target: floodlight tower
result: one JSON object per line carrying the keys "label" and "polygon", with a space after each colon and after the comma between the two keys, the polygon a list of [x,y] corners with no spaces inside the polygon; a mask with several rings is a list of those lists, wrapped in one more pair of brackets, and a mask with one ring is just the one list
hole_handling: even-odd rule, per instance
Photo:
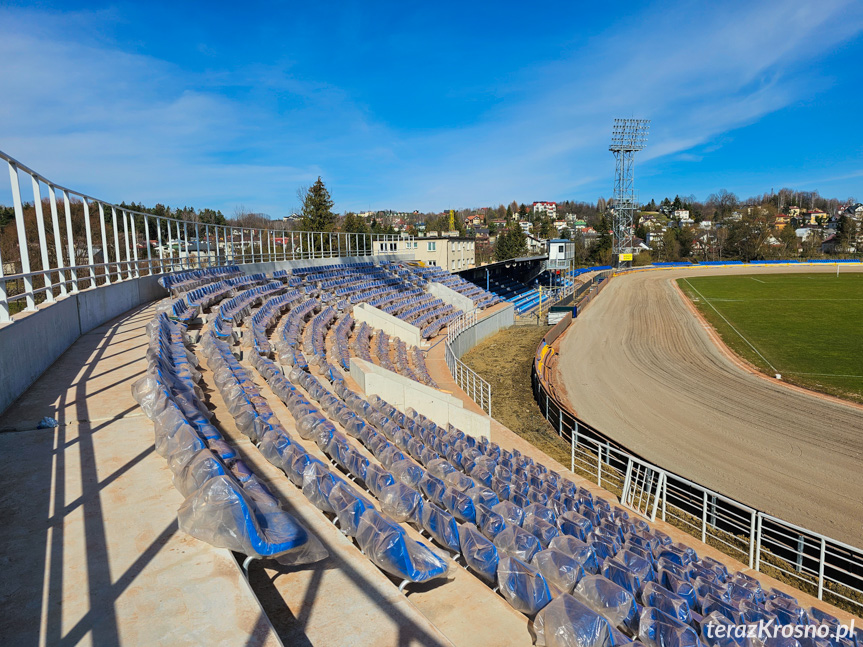
{"label": "floodlight tower", "polygon": [[631,265],[634,215],[637,205],[633,179],[633,163],[634,153],[643,149],[646,145],[650,121],[646,119],[615,119],[612,138],[609,150],[614,154],[616,166],[614,194],[613,231],[613,243],[614,265],[618,267],[626,267]]}

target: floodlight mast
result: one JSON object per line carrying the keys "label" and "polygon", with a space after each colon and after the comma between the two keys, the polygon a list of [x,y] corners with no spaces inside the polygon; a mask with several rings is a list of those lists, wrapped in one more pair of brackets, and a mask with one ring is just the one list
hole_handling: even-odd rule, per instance
{"label": "floodlight mast", "polygon": [[616,167],[613,201],[613,264],[617,267],[628,267],[632,265],[634,215],[638,206],[634,189],[633,161],[634,153],[645,148],[649,129],[650,119],[615,119],[611,143],[608,149],[614,154]]}

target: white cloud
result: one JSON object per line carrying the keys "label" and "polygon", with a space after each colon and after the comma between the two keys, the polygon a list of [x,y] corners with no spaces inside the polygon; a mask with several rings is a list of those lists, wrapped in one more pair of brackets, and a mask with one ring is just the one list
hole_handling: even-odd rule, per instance
{"label": "white cloud", "polygon": [[122,51],[117,43],[79,36],[100,31],[93,25],[121,20],[114,12],[52,15],[0,9],[0,88],[0,147],[56,181],[107,199],[218,207],[229,212],[236,203],[279,216],[295,205],[295,188],[323,174],[341,209],[376,207],[435,209],[500,201],[565,198],[588,191],[609,195],[614,161],[606,149],[614,116],[644,116],[653,120],[648,148],[637,159],[645,176],[658,158],[700,156],[725,134],[791,104],[833,82],[807,71],[807,64],[863,30],[863,10],[858,3],[793,1],[754,3],[731,9],[724,3],[705,10],[700,4],[640,12],[583,42],[561,61],[519,70],[506,87],[476,90],[509,98],[476,122],[454,128],[405,132],[378,122],[372,106],[359,105],[345,91],[324,81],[313,83],[297,78],[292,61],[196,74],[152,57]]}

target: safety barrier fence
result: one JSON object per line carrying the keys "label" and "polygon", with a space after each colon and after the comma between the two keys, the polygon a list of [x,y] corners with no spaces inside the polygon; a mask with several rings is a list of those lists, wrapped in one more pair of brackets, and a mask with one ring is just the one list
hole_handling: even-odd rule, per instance
{"label": "safety barrier fence", "polygon": [[863,550],[757,510],[655,465],[627,449],[577,417],[558,399],[548,378],[549,365],[555,361],[555,352],[551,345],[566,329],[572,321],[571,312],[547,333],[539,347],[533,364],[532,379],[534,395],[544,416],[571,448],[571,470],[595,481],[600,486],[618,495],[623,505],[651,520],[661,518],[755,569],[787,582],[808,593],[859,615],[863,612]]}
{"label": "safety barrier fence", "polygon": [[445,344],[445,354],[447,366],[457,385],[491,417],[491,385],[471,369],[457,356],[452,347],[454,341],[466,330],[477,323],[476,310],[472,310],[464,313],[447,325],[447,336]]}
{"label": "safety barrier fence", "polygon": [[[60,186],[1,151],[0,158],[7,163],[14,211],[15,240],[0,246],[0,322],[7,321],[18,310],[34,310],[38,302],[52,302],[59,296],[138,277],[213,266],[275,261],[367,256],[413,250],[413,238],[397,235],[296,231],[280,228],[260,228],[177,219],[136,211]],[[26,185],[28,177],[32,190],[32,204],[22,198],[22,175]]]}

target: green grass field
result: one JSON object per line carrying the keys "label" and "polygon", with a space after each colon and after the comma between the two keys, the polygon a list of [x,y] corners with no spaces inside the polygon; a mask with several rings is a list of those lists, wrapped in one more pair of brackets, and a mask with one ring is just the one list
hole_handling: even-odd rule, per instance
{"label": "green grass field", "polygon": [[838,278],[835,274],[762,274],[750,276],[721,276],[678,279],[678,284],[702,314],[716,329],[726,344],[740,356],[767,374],[781,373],[783,380],[808,388],[858,402],[863,402],[863,336],[860,328],[863,323],[863,274],[840,271]]}

